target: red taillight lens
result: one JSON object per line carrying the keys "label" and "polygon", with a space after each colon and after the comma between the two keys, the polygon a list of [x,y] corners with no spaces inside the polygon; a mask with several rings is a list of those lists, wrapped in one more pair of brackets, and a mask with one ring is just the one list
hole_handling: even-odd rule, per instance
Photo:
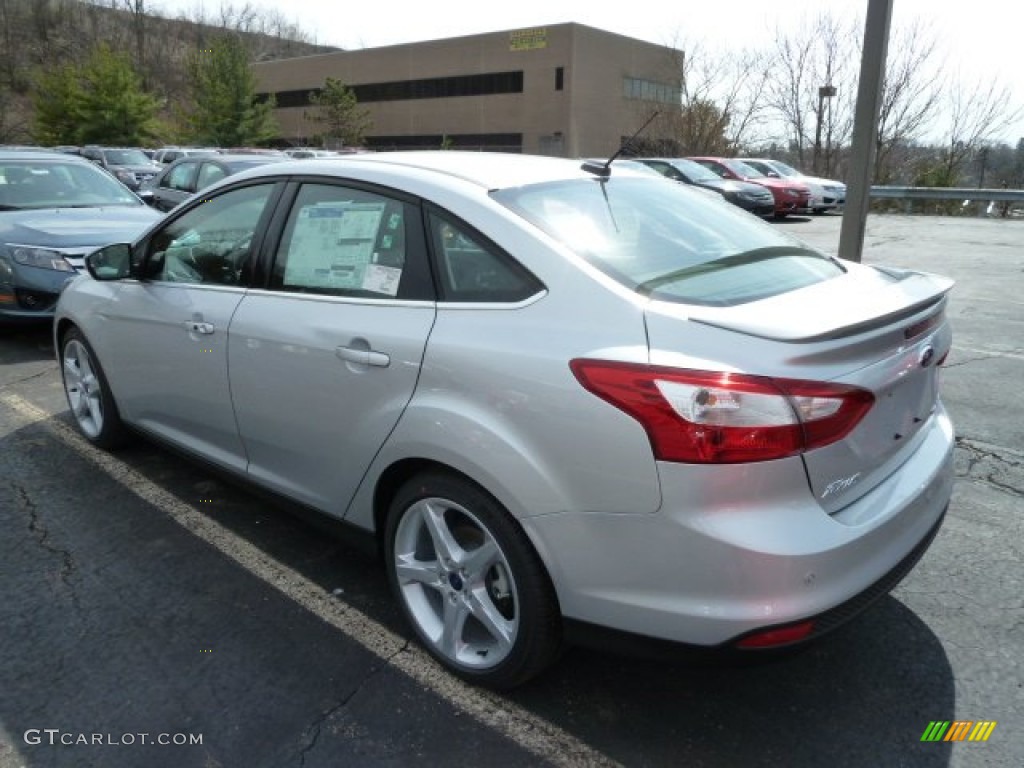
{"label": "red taillight lens", "polygon": [[868,391],[845,385],[763,377],[741,374],[690,370],[578,358],[569,364],[575,376],[586,389],[636,418],[647,431],[656,457],[661,460],[696,463],[737,463],[778,459],[835,442],[849,433],[872,405],[874,398]]}
{"label": "red taillight lens", "polygon": [[794,625],[758,632],[747,636],[736,643],[736,648],[746,648],[750,649],[779,647],[791,644],[807,638],[812,632],[814,628],[814,623],[811,619]]}

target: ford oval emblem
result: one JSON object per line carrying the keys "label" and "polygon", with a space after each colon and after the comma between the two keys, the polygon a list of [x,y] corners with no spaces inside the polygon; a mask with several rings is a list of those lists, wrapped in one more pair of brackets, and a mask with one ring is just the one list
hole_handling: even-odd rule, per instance
{"label": "ford oval emblem", "polygon": [[919,361],[922,368],[929,366],[935,357],[935,350],[930,344],[922,350]]}

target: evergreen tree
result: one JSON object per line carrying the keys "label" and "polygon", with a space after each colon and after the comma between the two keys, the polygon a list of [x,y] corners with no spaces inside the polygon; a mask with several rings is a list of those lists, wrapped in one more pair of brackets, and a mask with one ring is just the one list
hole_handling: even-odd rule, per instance
{"label": "evergreen tree", "polygon": [[304,113],[305,117],[324,126],[323,137],[334,140],[344,146],[360,146],[364,143],[365,134],[372,124],[368,111],[359,105],[354,91],[339,80],[328,77],[319,92],[310,92],[309,101],[314,109]]}
{"label": "evergreen tree", "polygon": [[159,108],[159,100],[144,90],[127,54],[114,52],[104,44],[100,44],[82,66],[59,64],[42,71],[38,76],[33,100],[35,109],[34,134],[37,140],[44,143],[139,145],[151,141],[158,133],[157,112]]}
{"label": "evergreen tree", "polygon": [[226,147],[263,144],[276,135],[276,126],[272,118],[273,100],[257,101],[255,97],[255,79],[250,68],[248,54],[240,38],[233,35],[225,35],[215,39],[209,48],[201,49],[190,57],[187,65],[195,110],[186,117],[192,139],[198,143]]}

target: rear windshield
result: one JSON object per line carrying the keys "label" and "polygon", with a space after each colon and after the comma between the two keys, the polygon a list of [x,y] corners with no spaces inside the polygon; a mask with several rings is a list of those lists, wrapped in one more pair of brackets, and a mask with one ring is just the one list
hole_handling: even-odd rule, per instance
{"label": "rear windshield", "polygon": [[706,197],[684,186],[667,184],[658,179],[614,176],[606,180],[577,179],[496,191],[492,196],[610,276],[636,292],[661,300],[709,306],[731,306],[784,293],[842,275],[839,262],[811,249],[771,225],[723,201]]}

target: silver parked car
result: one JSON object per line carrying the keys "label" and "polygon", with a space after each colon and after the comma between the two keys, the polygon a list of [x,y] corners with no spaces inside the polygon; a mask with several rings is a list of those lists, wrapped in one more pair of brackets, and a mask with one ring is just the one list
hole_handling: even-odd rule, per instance
{"label": "silver parked car", "polygon": [[894,586],[922,555],[938,529],[951,496],[953,430],[939,397],[938,368],[952,344],[945,309],[951,281],[937,276],[846,263],[819,253],[738,209],[664,180],[598,163],[485,153],[429,152],[375,154],[269,165],[227,178],[176,210],[133,243],[103,247],[60,298],[55,325],[56,344],[71,412],[84,435],[99,447],[114,447],[130,427],[377,537],[394,593],[420,642],[449,669],[475,682],[502,688],[519,684],[547,667],[565,640],[644,639],[750,655],[803,643],[831,630]]}

